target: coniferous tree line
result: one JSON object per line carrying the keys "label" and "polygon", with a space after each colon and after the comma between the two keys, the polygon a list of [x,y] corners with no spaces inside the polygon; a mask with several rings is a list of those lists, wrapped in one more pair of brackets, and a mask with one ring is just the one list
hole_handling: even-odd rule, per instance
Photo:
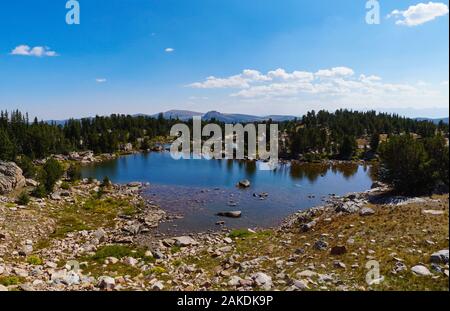
{"label": "coniferous tree line", "polygon": [[77,120],[73,119],[69,120],[63,125],[53,124],[35,119],[30,121],[27,114],[16,111],[10,112],[0,111],[0,159],[7,160],[14,160],[17,156],[24,155],[32,159],[44,158],[52,154],[66,154],[71,151],[86,150],[91,150],[97,153],[111,153],[119,150],[120,146],[127,143],[137,144],[138,139],[141,145],[145,145],[146,141],[155,137],[168,135],[171,127],[176,121],[172,120],[165,120],[161,114],[158,118],[153,118],[142,116],[112,115],[108,117],[96,117]]}
{"label": "coniferous tree line", "polygon": [[281,132],[285,132],[288,137],[289,144],[286,153],[294,159],[300,154],[306,154],[312,152],[348,159],[353,155],[356,149],[356,138],[365,137],[369,143],[371,148],[376,151],[380,142],[379,140],[381,134],[392,136],[396,135],[413,133],[425,138],[432,137],[439,133],[443,133],[448,136],[449,126],[442,122],[437,125],[429,121],[419,121],[395,115],[383,113],[378,113],[374,111],[365,112],[361,112],[346,110],[338,110],[333,113],[327,111],[309,112],[301,119],[281,123],[280,128]]}
{"label": "coniferous tree line", "polygon": [[[66,154],[71,151],[84,150],[93,150],[96,154],[117,152],[123,144],[130,143],[141,146],[144,150],[149,147],[148,140],[158,136],[168,136],[172,125],[181,121],[165,119],[162,114],[155,118],[145,116],[113,115],[106,117],[97,116],[93,118],[86,118],[78,120],[70,119],[63,126],[36,120],[30,121],[27,114],[16,111],[10,112],[0,111],[0,159],[13,160],[20,155],[24,155],[32,159],[43,158],[51,154]],[[386,134],[390,136],[413,133],[423,138],[433,137],[438,133],[448,136],[448,124],[441,123],[437,125],[427,121],[418,121],[395,115],[373,112],[361,112],[345,110],[339,110],[333,113],[325,111],[313,112],[308,112],[303,118],[279,123],[280,133],[286,137],[286,143],[281,155],[297,159],[298,155],[312,152],[348,158],[354,153],[356,146],[356,139],[362,137],[368,138],[372,150],[378,148],[380,134]],[[215,120],[209,122],[218,123],[224,130],[224,124]],[[192,130],[192,122],[186,122]]]}

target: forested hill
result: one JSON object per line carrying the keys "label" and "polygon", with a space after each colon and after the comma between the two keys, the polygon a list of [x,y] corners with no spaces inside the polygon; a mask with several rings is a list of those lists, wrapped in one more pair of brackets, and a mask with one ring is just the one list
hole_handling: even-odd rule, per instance
{"label": "forested hill", "polygon": [[[42,158],[52,154],[65,153],[76,150],[92,150],[97,153],[108,153],[118,151],[125,143],[131,143],[137,148],[147,149],[149,140],[158,136],[167,136],[172,125],[181,121],[170,119],[165,119],[161,113],[158,117],[119,115],[113,115],[106,117],[97,117],[78,120],[69,120],[63,125],[28,119],[28,115],[18,111],[11,112],[1,111],[0,116],[0,159],[7,160],[14,160],[17,155],[25,155],[31,158]],[[431,137],[439,131],[448,136],[448,124],[414,120],[394,115],[371,112],[360,112],[344,110],[339,110],[333,113],[324,111],[307,113],[303,118],[279,123],[280,130],[286,138],[286,151],[293,155],[314,150],[318,150],[330,153],[339,153],[346,142],[354,146],[356,138],[376,136],[380,134],[386,134],[415,133],[423,137]]]}

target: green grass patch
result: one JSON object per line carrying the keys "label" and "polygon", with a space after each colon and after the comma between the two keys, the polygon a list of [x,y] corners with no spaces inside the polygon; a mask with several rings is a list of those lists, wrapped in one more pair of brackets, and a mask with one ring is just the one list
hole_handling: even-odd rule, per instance
{"label": "green grass patch", "polygon": [[42,265],[43,263],[43,261],[39,256],[35,255],[30,255],[32,256],[28,256],[26,260],[28,264],[33,265]]}
{"label": "green grass patch", "polygon": [[249,232],[248,229],[236,229],[232,231],[231,231],[229,235],[229,237],[233,239],[240,238],[244,238],[252,236],[254,233]]}
{"label": "green grass patch", "polygon": [[136,208],[131,204],[125,200],[119,200],[110,198],[104,199],[96,198],[95,194],[85,202],[81,204],[71,206],[67,206],[54,212],[52,216],[57,220],[57,225],[55,231],[52,236],[58,238],[65,237],[67,233],[88,230],[92,230],[101,227],[110,227],[114,225],[114,220],[120,215],[132,215],[136,213]]}
{"label": "green grass patch", "polygon": [[128,246],[122,245],[108,245],[103,247],[102,247],[92,256],[92,260],[99,262],[104,262],[106,258],[110,257],[114,257],[120,259],[127,257],[131,257],[142,260],[145,262],[154,262],[155,260],[153,257],[145,255],[145,250],[140,248],[136,249]]}
{"label": "green grass patch", "polygon": [[4,286],[9,286],[18,285],[24,282],[24,278],[16,276],[0,276],[0,284]]}

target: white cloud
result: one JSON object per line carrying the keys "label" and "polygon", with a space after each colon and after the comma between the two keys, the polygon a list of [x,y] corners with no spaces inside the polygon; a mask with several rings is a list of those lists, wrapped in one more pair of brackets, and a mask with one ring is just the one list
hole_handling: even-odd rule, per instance
{"label": "white cloud", "polygon": [[442,86],[449,86],[449,81],[447,80],[443,81],[441,83]]}
{"label": "white cloud", "polygon": [[175,51],[175,49],[173,48],[166,48],[165,51],[167,53],[171,53]]}
{"label": "white cloud", "polygon": [[209,95],[211,100],[238,105],[244,103],[252,103],[260,107],[254,109],[263,109],[268,105],[282,110],[285,104],[295,111],[294,105],[334,109],[338,107],[356,109],[383,107],[406,107],[423,108],[448,106],[448,92],[439,83],[435,85],[425,81],[406,83],[400,83],[388,82],[376,75],[364,74],[356,74],[353,69],[346,67],[336,67],[328,69],[323,69],[313,72],[297,70],[292,72],[281,68],[263,73],[256,70],[247,69],[238,74],[225,77],[210,76],[204,80],[187,85],[187,87],[202,89],[216,89],[229,90],[223,99],[223,92]]}
{"label": "white cloud", "polygon": [[410,7],[406,10],[403,11],[399,10],[395,10],[391,12],[388,16],[388,18],[394,17],[398,19],[396,22],[397,25],[413,26],[417,26],[433,20],[439,17],[447,15],[449,13],[449,9],[447,5],[443,3],[438,3],[430,2],[428,3],[420,3],[416,5]]}
{"label": "white cloud", "polygon": [[334,68],[322,70],[319,70],[315,75],[320,78],[331,78],[341,76],[352,76],[354,75],[354,71],[352,69],[345,67],[334,67]]}
{"label": "white cloud", "polygon": [[323,69],[316,72],[298,71],[288,72],[281,68],[268,72],[266,75],[256,70],[245,70],[240,74],[230,76],[225,78],[209,77],[204,81],[192,83],[188,87],[203,89],[237,89],[237,91],[229,94],[234,97],[249,98],[268,98],[292,96],[298,96],[302,94],[325,95],[367,94],[401,92],[410,92],[415,90],[414,86],[398,84],[383,83],[380,77],[373,75],[366,75],[362,74],[358,77],[355,77],[355,72],[351,68],[345,67],[336,67],[329,69]]}
{"label": "white cloud", "polygon": [[11,51],[10,55],[24,56],[45,57],[54,57],[59,55],[54,51],[52,51],[49,47],[45,47],[41,46],[31,47],[27,45],[19,45]]}
{"label": "white cloud", "polygon": [[106,83],[107,81],[107,79],[105,78],[97,78],[96,81],[98,83]]}

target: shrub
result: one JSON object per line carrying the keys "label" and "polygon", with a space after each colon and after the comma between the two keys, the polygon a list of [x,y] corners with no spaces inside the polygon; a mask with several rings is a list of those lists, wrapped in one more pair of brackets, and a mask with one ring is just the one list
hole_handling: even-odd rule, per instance
{"label": "shrub", "polygon": [[27,257],[27,263],[31,265],[41,265],[43,264],[43,260],[39,257],[35,255],[30,255],[32,256]]}
{"label": "shrub", "polygon": [[67,172],[67,177],[72,181],[76,181],[80,180],[82,176],[81,175],[81,170],[80,165],[76,164],[72,164],[69,168]]}
{"label": "shrub", "polygon": [[28,205],[30,201],[30,197],[27,191],[24,191],[20,193],[20,194],[17,198],[17,204],[26,206],[27,205]]}
{"label": "shrub", "polygon": [[111,186],[111,182],[109,178],[110,177],[105,176],[101,185],[101,187],[106,188],[110,187]]}
{"label": "shrub", "polygon": [[416,140],[411,135],[394,136],[387,142],[380,145],[380,155],[381,161],[380,178],[384,181],[391,184],[398,192],[411,195],[430,194],[441,183],[448,185],[448,150],[442,137],[437,136],[423,140]]}
{"label": "shrub", "polygon": [[56,183],[62,176],[64,172],[64,170],[62,166],[59,162],[54,159],[49,159],[45,164],[43,168],[43,173],[41,177],[43,183],[47,192],[48,193],[52,192]]}
{"label": "shrub", "polygon": [[63,182],[61,185],[61,189],[65,190],[69,190],[70,188],[70,184],[67,182]]}
{"label": "shrub", "polygon": [[17,161],[17,165],[22,169],[23,173],[23,175],[27,178],[35,178],[37,171],[35,166],[29,157],[25,156],[21,156]]}
{"label": "shrub", "polygon": [[33,196],[37,198],[43,198],[47,196],[47,191],[44,185],[40,184],[33,190],[32,195]]}

